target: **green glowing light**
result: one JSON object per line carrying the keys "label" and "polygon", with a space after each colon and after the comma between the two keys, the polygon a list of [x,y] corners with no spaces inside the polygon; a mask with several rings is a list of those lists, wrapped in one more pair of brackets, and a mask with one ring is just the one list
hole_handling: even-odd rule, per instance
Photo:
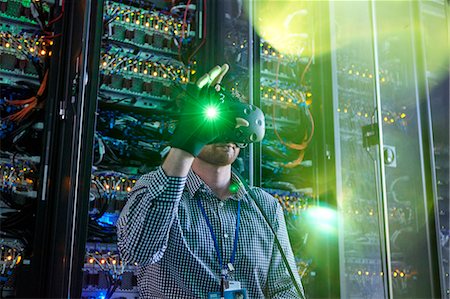
{"label": "green glowing light", "polygon": [[333,220],[335,217],[336,212],[331,209],[322,207],[314,207],[309,210],[309,216],[313,218],[314,220],[319,221],[323,221],[327,222]]}
{"label": "green glowing light", "polygon": [[229,189],[231,193],[236,193],[239,189],[239,185],[234,183],[230,185]]}
{"label": "green glowing light", "polygon": [[218,115],[218,111],[216,107],[212,106],[208,106],[207,108],[206,106],[205,113],[206,117],[211,120],[216,118]]}
{"label": "green glowing light", "polygon": [[311,226],[312,227],[323,232],[332,233],[336,232],[336,222],[337,214],[335,210],[325,207],[316,206],[318,207],[313,207],[309,208],[306,212],[306,216]]}

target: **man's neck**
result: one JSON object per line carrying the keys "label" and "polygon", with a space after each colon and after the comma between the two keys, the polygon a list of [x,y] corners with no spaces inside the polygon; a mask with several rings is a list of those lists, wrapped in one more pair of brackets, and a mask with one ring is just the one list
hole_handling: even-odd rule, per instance
{"label": "man's neck", "polygon": [[214,165],[206,162],[196,157],[192,165],[192,169],[211,189],[220,199],[225,199],[231,195],[229,189],[231,181],[231,165],[221,166]]}

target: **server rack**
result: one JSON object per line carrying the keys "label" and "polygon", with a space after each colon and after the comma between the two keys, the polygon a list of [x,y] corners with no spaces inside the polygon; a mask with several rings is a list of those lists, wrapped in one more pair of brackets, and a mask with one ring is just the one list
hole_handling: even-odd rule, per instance
{"label": "server rack", "polygon": [[[195,75],[224,60],[232,65],[231,78],[239,78],[239,92],[265,109],[267,123],[271,124],[271,108],[286,112],[286,104],[279,103],[284,92],[280,84],[289,82],[289,78],[276,78],[278,65],[291,61],[289,57],[281,57],[275,45],[254,30],[255,16],[265,8],[253,3],[249,7],[239,8],[239,1],[186,1],[173,8],[163,1],[130,1],[67,2],[62,35],[68,43],[60,53],[66,62],[56,67],[53,76],[56,87],[52,89],[49,122],[45,131],[50,132],[46,140],[52,150],[44,151],[43,157],[47,157],[50,181],[42,207],[38,214],[37,257],[31,264],[35,276],[41,278],[29,289],[19,285],[20,291],[28,296],[85,297],[106,297],[119,296],[130,298],[136,297],[136,279],[133,265],[122,265],[115,246],[113,225],[124,203],[127,191],[139,174],[150,170],[159,163],[160,153],[173,131],[176,107],[170,105],[176,97],[172,83],[167,80],[171,72],[184,83],[195,80]],[[384,184],[397,173],[393,168],[400,169],[400,160],[384,162],[384,149],[396,159],[403,145],[381,147],[380,139],[391,141],[396,130],[389,130],[391,118],[384,119],[383,112],[390,113],[398,107],[386,99],[401,91],[395,84],[383,86],[382,76],[375,69],[381,65],[395,74],[409,77],[420,73],[420,65],[415,71],[390,68],[383,37],[369,39],[370,44],[357,43],[364,51],[337,47],[336,53],[324,52],[309,53],[296,62],[307,83],[291,89],[304,93],[310,92],[309,108],[315,119],[315,135],[303,161],[312,161],[297,165],[301,170],[292,177],[280,178],[276,186],[269,180],[278,157],[290,156],[283,149],[269,144],[256,145],[244,152],[242,158],[250,182],[272,191],[286,207],[287,218],[292,220],[293,230],[298,229],[298,220],[308,223],[307,212],[326,203],[331,208],[338,205],[339,233],[321,234],[315,241],[305,240],[305,234],[313,232],[309,226],[291,235],[307,294],[311,297],[348,297],[366,295],[386,297],[403,297],[412,295],[403,286],[406,281],[427,294],[437,294],[437,259],[441,262],[441,284],[445,285],[446,242],[442,243],[440,260],[433,256],[435,242],[428,230],[432,230],[433,220],[415,222],[428,224],[428,228],[413,232],[428,239],[429,248],[421,249],[428,257],[431,267],[389,256],[389,243],[395,239],[402,246],[401,233],[385,235],[387,225],[394,228],[400,223],[381,210],[397,208],[395,202],[389,205],[390,200],[399,196],[398,191],[382,192]],[[308,20],[320,19],[313,27],[305,26],[316,49],[339,45],[339,32],[354,16],[349,8],[336,3],[322,3],[297,15]],[[375,162],[369,166],[363,158],[358,165],[361,181],[351,184],[358,193],[344,201],[342,180],[353,167],[352,152],[358,157],[373,154]],[[372,34],[378,29],[371,21],[383,22],[381,11],[386,7],[368,1],[360,4],[361,20],[359,24]],[[431,184],[424,181],[421,199],[409,205],[419,210],[416,220],[426,218],[422,206],[430,204],[428,194]],[[374,106],[381,107],[377,112],[378,126],[374,126],[363,110],[349,109],[355,103],[372,111]],[[352,127],[370,134],[377,127],[389,132],[371,139],[345,129]],[[423,9],[408,3],[403,7],[408,13],[409,20],[402,19],[406,25]],[[379,226],[374,231],[353,207],[360,202],[370,221]],[[358,223],[362,240],[352,240],[348,222]],[[368,66],[363,71],[345,63],[349,56]],[[369,95],[374,83],[380,85],[379,94],[357,99],[352,95]],[[415,65],[417,57],[409,49],[402,61]],[[417,171],[425,178],[429,170],[426,157]],[[76,20],[84,20],[82,32],[75,31]],[[240,15],[231,22],[226,13],[234,17],[240,9],[249,15]],[[306,174],[312,180],[299,183],[298,176]],[[402,125],[402,114],[397,113],[393,123]],[[372,183],[365,191],[362,185],[367,176]],[[411,265],[421,270],[419,276],[413,276]],[[445,215],[438,225],[443,225],[442,234],[446,234]],[[218,35],[223,37],[224,45],[213,42]],[[55,75],[65,69],[69,70],[65,78]],[[232,44],[237,33],[241,35],[239,44]],[[414,138],[428,138],[413,130]],[[389,264],[397,267],[387,276]],[[440,209],[447,201],[437,198]],[[347,100],[339,97],[348,88]],[[276,136],[268,134],[269,143],[276,140]],[[178,31],[172,24],[180,25],[185,32]],[[418,150],[417,156],[424,157],[424,151]],[[129,138],[134,132],[140,140]],[[445,184],[440,184],[440,190],[445,192]],[[416,87],[406,84],[410,92]],[[347,250],[349,245],[357,248],[352,251]],[[376,202],[380,205],[371,209],[371,205]],[[280,167],[279,175],[287,170]],[[373,99],[381,100],[372,106]],[[22,276],[17,281],[27,282]],[[415,121],[414,126],[424,126]]]}
{"label": "server rack", "polygon": [[[340,293],[342,297],[395,298],[437,297],[444,294],[445,286],[440,286],[439,269],[446,264],[439,265],[436,237],[435,214],[429,212],[433,205],[433,183],[430,179],[434,170],[430,162],[430,128],[426,121],[429,117],[425,104],[428,100],[423,88],[425,71],[421,51],[428,51],[432,45],[420,42],[421,30],[417,24],[419,11],[423,11],[424,2],[406,2],[390,4],[374,1],[364,1],[350,4],[330,1],[331,62],[333,107],[334,146],[336,177],[336,195],[339,217],[339,231]],[[448,56],[439,61],[448,67]],[[440,5],[441,13],[446,11],[445,5]],[[392,16],[401,11],[401,15]]]}
{"label": "server rack", "polygon": [[284,209],[287,226],[299,273],[308,296],[315,298],[328,297],[336,297],[337,293],[330,278],[336,279],[333,267],[328,264],[330,253],[334,247],[328,229],[334,225],[334,217],[327,218],[332,200],[320,195],[317,184],[317,149],[311,141],[315,138],[322,138],[322,132],[316,133],[315,125],[319,117],[321,99],[317,91],[320,79],[314,76],[314,70],[316,58],[317,32],[315,27],[319,26],[318,17],[320,10],[310,2],[298,2],[283,6],[273,2],[254,2],[252,8],[252,27],[259,38],[253,43],[256,50],[253,66],[254,70],[255,92],[253,97],[265,113],[266,121],[266,136],[259,146],[260,153],[254,157],[254,168],[259,171],[260,176],[255,183],[277,198]]}
{"label": "server rack", "polygon": [[[95,40],[90,38],[99,29],[93,21],[99,13],[98,1],[1,1],[2,33],[1,70],[5,81],[12,89],[2,93],[2,154],[10,147],[13,153],[12,163],[14,167],[16,155],[22,153],[29,167],[2,176],[2,203],[7,196],[12,203],[19,204],[17,215],[23,214],[20,200],[32,201],[32,208],[26,218],[32,230],[28,237],[20,228],[12,230],[12,236],[26,242],[25,251],[12,251],[6,240],[2,238],[2,295],[16,297],[69,297],[75,294],[73,285],[79,278],[81,261],[78,250],[84,247],[83,231],[86,227],[81,194],[88,193],[83,177],[87,174],[82,161],[89,161],[91,148],[89,135],[92,131],[93,119],[88,113],[95,102],[89,102],[89,92],[96,87],[96,78],[87,78],[87,69],[96,69],[98,59],[93,51]],[[35,96],[24,100],[24,95],[13,91],[17,84],[28,86]],[[29,143],[26,147],[19,146],[16,127]],[[38,91],[33,91],[36,78],[41,82]],[[2,206],[2,225],[7,213]],[[30,177],[29,172],[37,173]]]}
{"label": "server rack", "polygon": [[103,16],[100,21],[103,25],[100,65],[100,82],[96,98],[98,99],[97,120],[95,131],[93,161],[90,185],[87,239],[83,270],[83,278],[80,290],[82,298],[101,297],[110,298],[114,296],[133,298],[137,297],[136,275],[136,265],[125,265],[120,258],[116,243],[115,224],[129,192],[139,176],[156,168],[162,161],[161,154],[169,143],[179,108],[177,102],[182,91],[190,82],[195,82],[198,71],[204,71],[208,66],[198,67],[197,61],[203,52],[207,38],[207,30],[213,10],[206,1],[190,1],[175,3],[140,1],[105,1]]}
{"label": "server rack", "polygon": [[[237,2],[227,1],[219,3],[206,1],[184,3],[175,8],[167,5],[142,7],[143,3],[107,1],[105,5],[103,44],[101,52],[98,121],[95,137],[94,164],[90,197],[91,203],[87,249],[83,274],[83,297],[102,296],[136,296],[136,282],[135,265],[123,265],[117,251],[113,226],[126,200],[126,195],[138,176],[160,164],[159,153],[169,141],[173,128],[172,118],[176,118],[176,108],[173,103],[176,96],[173,92],[178,86],[195,80],[195,74],[216,64],[229,63],[232,68],[222,83],[237,95],[258,105],[263,97],[261,89],[261,73],[276,76],[272,56],[279,55],[272,49],[270,56],[265,53],[272,46],[261,43],[253,28],[253,15]],[[292,219],[296,220],[300,212],[314,205],[312,198],[291,183],[285,178],[272,183],[281,187],[271,189],[267,182],[268,166],[261,164],[261,145],[254,145],[243,151],[236,167],[244,172],[250,183],[264,186],[275,195],[285,207]],[[293,119],[299,112],[300,104],[306,108],[306,95],[297,95],[292,88],[284,91],[280,89],[277,93],[285,92],[287,106],[280,105],[285,114],[290,106],[293,115],[284,115],[278,121],[291,122],[291,128],[301,125]],[[164,22],[177,24],[186,30],[192,32],[191,51],[187,42],[178,36],[182,29],[164,28]],[[183,76],[174,76],[165,83],[167,67],[171,63],[188,72]],[[303,274],[311,272],[309,268],[311,261],[298,255],[299,271]],[[151,130],[150,135],[126,136],[135,125]],[[160,68],[146,72],[144,60],[161,62]],[[302,71],[305,76],[312,59],[302,58]],[[173,20],[173,14],[164,17],[163,11],[172,12],[178,10],[183,19]],[[136,149],[147,150],[147,157],[135,157]],[[163,19],[162,23],[146,23],[151,17]],[[302,244],[307,240],[295,235],[296,244]],[[192,52],[197,53],[202,65],[202,70]],[[268,57],[260,67],[261,56]],[[201,45],[208,51],[197,50]],[[272,69],[266,66],[270,61]],[[177,44],[184,41],[187,45]],[[309,195],[312,188],[307,188]]]}

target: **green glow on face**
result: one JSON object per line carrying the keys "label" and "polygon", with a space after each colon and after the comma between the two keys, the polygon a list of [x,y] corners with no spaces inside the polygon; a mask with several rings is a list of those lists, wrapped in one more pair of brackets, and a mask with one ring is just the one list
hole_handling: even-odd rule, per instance
{"label": "green glow on face", "polygon": [[217,118],[218,114],[218,111],[216,107],[212,106],[207,106],[205,110],[205,114],[207,118],[211,120]]}

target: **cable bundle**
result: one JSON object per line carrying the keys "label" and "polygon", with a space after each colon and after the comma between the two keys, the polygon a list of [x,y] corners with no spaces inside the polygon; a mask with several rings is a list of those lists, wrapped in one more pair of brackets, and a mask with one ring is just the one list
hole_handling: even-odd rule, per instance
{"label": "cable bundle", "polygon": [[15,113],[8,116],[8,119],[19,122],[23,120],[31,113],[33,109],[37,108],[41,108],[41,104],[42,104],[44,99],[43,95],[46,89],[48,78],[48,70],[47,70],[42,81],[41,85],[38,90],[35,96],[33,96],[27,99],[21,100],[15,100],[7,101],[9,105],[18,106],[26,105],[23,109]]}

